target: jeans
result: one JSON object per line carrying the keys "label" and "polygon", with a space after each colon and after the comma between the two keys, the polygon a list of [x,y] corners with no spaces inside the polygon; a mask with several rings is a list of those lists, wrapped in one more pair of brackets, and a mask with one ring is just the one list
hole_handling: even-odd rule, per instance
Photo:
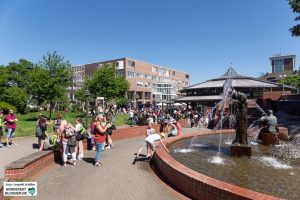
{"label": "jeans", "polygon": [[66,162],[67,160],[68,154],[69,152],[72,156],[72,160],[75,161],[76,161],[76,156],[75,147],[72,147],[68,146],[66,142],[61,143],[63,144],[63,162]]}
{"label": "jeans", "polygon": [[104,143],[96,143],[97,150],[95,160],[96,162],[101,161],[102,154]]}

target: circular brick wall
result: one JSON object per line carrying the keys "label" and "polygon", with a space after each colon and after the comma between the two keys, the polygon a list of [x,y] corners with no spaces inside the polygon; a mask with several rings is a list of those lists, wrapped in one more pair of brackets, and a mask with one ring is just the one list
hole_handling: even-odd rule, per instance
{"label": "circular brick wall", "polygon": [[[161,176],[170,184],[176,189],[180,192],[193,199],[206,200],[208,199],[213,200],[217,200],[254,199],[280,199],[278,198],[267,195],[243,188],[218,180],[197,172],[185,166],[174,159],[165,151],[160,143],[157,147],[154,157],[154,164],[156,169]],[[167,147],[172,143],[178,140],[191,137],[211,134],[228,133],[235,131],[233,130],[222,130],[216,131],[208,130],[190,134],[185,134],[179,137],[173,137],[164,139],[163,141]]]}

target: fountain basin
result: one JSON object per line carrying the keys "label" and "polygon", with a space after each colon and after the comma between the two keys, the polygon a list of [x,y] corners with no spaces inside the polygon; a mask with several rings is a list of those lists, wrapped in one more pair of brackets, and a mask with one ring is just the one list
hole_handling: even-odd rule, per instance
{"label": "fountain basin", "polygon": [[[197,172],[184,165],[176,160],[170,155],[158,144],[154,158],[155,162],[155,166],[162,177],[170,184],[179,191],[184,194],[193,199],[207,199],[216,200],[253,199],[281,199],[272,196],[257,192],[234,185],[208,176],[202,173]],[[192,134],[185,134],[180,137],[176,137],[164,139],[164,142],[168,148],[174,142],[197,136],[201,136],[210,135],[221,133],[221,134],[230,133],[234,132],[234,130],[221,130],[217,131],[213,130],[208,130]]]}

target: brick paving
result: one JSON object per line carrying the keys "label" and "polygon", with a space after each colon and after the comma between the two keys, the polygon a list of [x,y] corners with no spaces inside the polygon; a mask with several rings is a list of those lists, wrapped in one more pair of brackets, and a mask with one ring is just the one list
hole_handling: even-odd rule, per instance
{"label": "brick paving", "polygon": [[37,178],[38,186],[38,197],[22,198],[23,199],[40,199],[44,200],[63,199],[87,199],[91,200],[95,199],[124,200],[139,200],[143,199],[160,200],[186,199],[160,181],[152,171],[149,165],[149,161],[139,161],[133,164],[134,158],[134,153],[136,153],[144,140],[144,137],[137,137],[114,142],[115,146],[112,150],[105,150],[103,156],[103,167],[96,167],[92,165],[96,151],[86,151],[84,160],[78,161],[76,166],[69,165],[65,167],[58,165],[56,165],[46,173]]}

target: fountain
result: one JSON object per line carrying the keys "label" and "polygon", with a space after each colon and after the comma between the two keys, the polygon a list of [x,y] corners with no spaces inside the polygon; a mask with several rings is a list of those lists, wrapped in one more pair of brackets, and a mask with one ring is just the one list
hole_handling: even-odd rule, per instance
{"label": "fountain", "polygon": [[[189,168],[202,174],[219,180],[262,193],[289,199],[299,199],[300,195],[300,180],[296,179],[300,174],[300,137],[291,142],[287,142],[287,132],[283,137],[278,134],[278,126],[275,132],[262,129],[262,135],[269,135],[273,137],[277,137],[276,141],[281,141],[281,144],[263,145],[260,144],[270,144],[263,141],[257,140],[261,128],[252,123],[247,130],[249,107],[254,108],[261,114],[266,114],[255,102],[247,100],[246,96],[242,93],[235,91],[231,84],[232,80],[228,79],[224,83],[222,100],[217,104],[213,110],[213,116],[217,113],[219,113],[217,122],[213,128],[215,130],[214,134],[202,135],[204,133],[198,132],[199,136],[193,136],[192,141],[188,138],[177,141],[173,141],[169,146],[170,154],[173,158]],[[221,129],[225,128],[231,128],[235,127],[235,136],[232,142],[228,142],[231,136],[234,132],[230,133],[227,131],[228,137],[227,141],[222,141],[223,135]],[[248,140],[248,135],[252,135],[252,139]],[[256,120],[252,116],[252,122]],[[275,125],[273,122],[273,130]]]}

